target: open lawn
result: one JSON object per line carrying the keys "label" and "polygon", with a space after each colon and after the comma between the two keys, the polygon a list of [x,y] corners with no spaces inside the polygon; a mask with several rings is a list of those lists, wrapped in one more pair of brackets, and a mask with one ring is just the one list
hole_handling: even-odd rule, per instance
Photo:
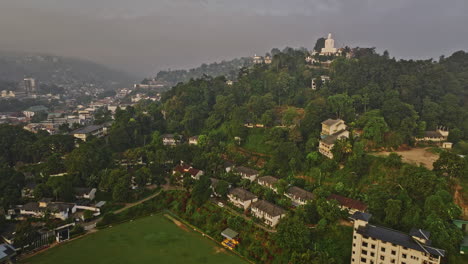
{"label": "open lawn", "polygon": [[208,239],[179,223],[175,223],[162,215],[158,214],[102,230],[71,242],[66,243],[24,260],[19,263],[44,264],[71,264],[86,263],[105,264],[136,263],[140,264],[153,263],[179,263],[183,264],[198,263],[217,263],[236,264],[245,263],[242,259],[232,254]]}

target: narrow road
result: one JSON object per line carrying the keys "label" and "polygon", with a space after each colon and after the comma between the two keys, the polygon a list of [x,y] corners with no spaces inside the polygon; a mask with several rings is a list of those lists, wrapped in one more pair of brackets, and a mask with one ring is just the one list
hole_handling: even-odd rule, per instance
{"label": "narrow road", "polygon": [[[163,191],[176,190],[186,190],[182,187],[174,186],[172,186],[168,184],[164,184],[166,185],[161,185],[162,189],[161,189],[157,192],[143,199],[133,203],[126,203],[124,207],[113,212],[114,214],[118,214],[128,209],[150,200],[158,195]],[[97,222],[98,222],[103,218],[101,217],[98,218],[93,220],[83,225],[83,226],[87,232],[88,231],[95,229]]]}

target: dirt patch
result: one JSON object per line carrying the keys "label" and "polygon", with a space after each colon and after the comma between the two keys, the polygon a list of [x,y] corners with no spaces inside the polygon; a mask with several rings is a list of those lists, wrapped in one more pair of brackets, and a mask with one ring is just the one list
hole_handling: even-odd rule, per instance
{"label": "dirt patch", "polygon": [[183,230],[188,232],[189,230],[183,223],[178,220],[167,214],[164,214],[164,216],[171,220],[175,224],[180,228],[183,229]]}
{"label": "dirt patch", "polygon": [[454,200],[454,201],[462,210],[462,216],[463,220],[467,220],[468,218],[468,206],[465,202],[465,200],[462,194],[463,189],[462,188],[461,186],[457,185],[455,185]]}
{"label": "dirt patch", "polygon": [[224,253],[226,252],[226,249],[218,246],[217,246],[213,249],[215,250],[215,254]]}
{"label": "dirt patch", "polygon": [[[410,163],[410,164],[419,165],[421,164],[427,168],[431,170],[433,169],[433,164],[439,157],[439,155],[434,153],[430,152],[428,148],[411,148],[413,149],[406,150],[402,150],[394,151],[394,153],[398,153],[397,154],[402,156],[402,158],[403,162]],[[380,156],[388,156],[391,152],[384,151],[382,152],[375,153],[375,155]]]}

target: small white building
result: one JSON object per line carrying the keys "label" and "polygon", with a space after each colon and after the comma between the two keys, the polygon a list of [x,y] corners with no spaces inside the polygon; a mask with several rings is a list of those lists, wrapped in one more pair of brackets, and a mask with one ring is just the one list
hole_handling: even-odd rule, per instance
{"label": "small white building", "polygon": [[189,138],[189,145],[198,145],[199,137],[200,136],[193,136]]}
{"label": "small white building", "polygon": [[179,144],[181,140],[180,137],[173,134],[163,134],[162,137],[163,145],[168,146],[175,146]]}
{"label": "small white building", "polygon": [[312,79],[312,87],[311,85],[312,90],[317,90],[318,85],[318,81],[319,81],[323,84],[325,84],[325,83],[330,81],[330,77],[325,75],[321,75],[323,76],[319,76],[321,77],[319,78]]}

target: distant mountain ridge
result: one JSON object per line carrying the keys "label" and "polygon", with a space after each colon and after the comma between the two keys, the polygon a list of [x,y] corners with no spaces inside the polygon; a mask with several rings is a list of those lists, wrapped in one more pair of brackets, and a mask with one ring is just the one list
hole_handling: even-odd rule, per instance
{"label": "distant mountain ridge", "polygon": [[125,86],[130,84],[137,78],[127,73],[109,68],[100,64],[86,60],[47,54],[12,52],[0,51],[0,80],[16,82],[26,77],[36,78],[42,83],[61,85],[70,85],[82,83],[95,84],[107,88],[111,88],[115,86]]}
{"label": "distant mountain ridge", "polygon": [[160,71],[155,78],[159,81],[163,81],[174,85],[180,82],[186,82],[192,79],[196,79],[201,77],[204,75],[213,76],[211,77],[224,76],[230,80],[236,80],[238,76],[239,70],[243,67],[247,67],[253,64],[252,58],[248,57],[244,57],[238,58],[232,60],[217,62],[206,64],[205,63],[198,67],[187,70],[182,69],[174,70]]}

